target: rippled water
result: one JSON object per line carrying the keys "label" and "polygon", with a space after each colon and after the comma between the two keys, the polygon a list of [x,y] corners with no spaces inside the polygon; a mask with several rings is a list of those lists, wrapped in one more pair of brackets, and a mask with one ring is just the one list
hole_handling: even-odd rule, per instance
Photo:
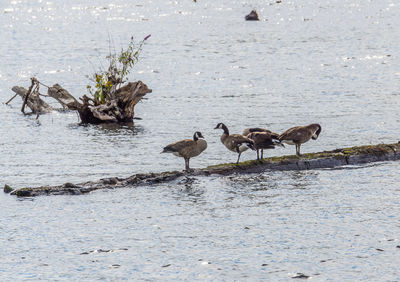
{"label": "rippled water", "polygon": [[[170,155],[160,155],[161,148],[170,142],[191,137],[197,129],[206,137],[209,147],[201,156],[191,161],[191,167],[203,167],[211,164],[234,161],[236,157],[219,143],[220,130],[212,130],[218,122],[225,122],[232,132],[240,132],[247,126],[265,126],[278,133],[294,125],[318,122],[324,127],[320,138],[303,146],[301,151],[310,152],[355,145],[398,142],[400,127],[400,59],[399,4],[395,0],[372,1],[284,1],[280,4],[262,1],[126,1],[16,1],[0,1],[1,51],[0,80],[0,184],[7,183],[13,187],[78,182],[112,176],[128,176],[137,172],[175,170],[184,168],[183,161]],[[102,191],[79,197],[59,196],[20,200],[5,194],[0,195],[1,212],[0,225],[2,260],[0,280],[44,279],[95,280],[149,279],[188,280],[287,280],[301,273],[318,280],[399,280],[400,231],[399,218],[399,163],[390,162],[360,168],[290,172],[267,172],[261,175],[184,179],[166,185]],[[4,104],[13,94],[10,89],[14,85],[29,86],[29,77],[34,76],[47,85],[59,83],[77,97],[85,93],[88,75],[100,68],[111,45],[117,50],[126,45],[132,35],[139,40],[148,34],[152,35],[146,44],[132,80],[141,79],[154,91],[135,108],[138,119],[133,127],[79,126],[77,114],[58,112],[41,116],[38,121],[20,114],[21,101],[18,97],[9,107]],[[261,22],[244,22],[243,17],[254,7],[260,13]],[[289,146],[267,154],[272,155],[292,154],[295,148]],[[255,158],[255,153],[245,152],[242,160]]]}

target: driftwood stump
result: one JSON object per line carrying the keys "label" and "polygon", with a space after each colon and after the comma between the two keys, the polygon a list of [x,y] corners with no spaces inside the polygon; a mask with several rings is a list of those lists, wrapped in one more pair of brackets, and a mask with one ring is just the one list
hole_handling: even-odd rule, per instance
{"label": "driftwood stump", "polygon": [[77,110],[80,116],[82,123],[88,123],[97,124],[107,122],[118,122],[123,123],[128,122],[132,122],[134,117],[134,107],[146,94],[153,91],[147,87],[147,85],[140,81],[138,81],[133,83],[131,82],[115,91],[115,99],[108,100],[105,104],[95,105],[93,100],[85,95],[80,98],[83,103],[78,106]]}

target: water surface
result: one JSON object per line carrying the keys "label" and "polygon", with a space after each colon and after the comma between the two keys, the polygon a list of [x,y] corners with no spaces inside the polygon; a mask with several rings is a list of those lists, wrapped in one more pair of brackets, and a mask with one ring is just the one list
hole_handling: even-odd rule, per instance
{"label": "water surface", "polygon": [[[201,156],[190,161],[192,168],[236,160],[236,155],[226,150],[219,141],[221,131],[213,129],[218,122],[224,122],[234,134],[250,126],[263,126],[279,133],[291,126],[319,122],[323,129],[320,139],[303,145],[302,152],[312,152],[364,144],[393,143],[399,141],[400,61],[399,4],[394,0],[372,1],[284,1],[280,4],[262,1],[125,1],[33,1],[20,0],[0,2],[1,45],[0,84],[0,183],[17,187],[78,182],[114,176],[126,177],[134,173],[183,169],[184,161],[171,155],[160,155],[163,146],[180,139],[189,138],[199,129],[210,146]],[[3,263],[0,270],[0,280],[46,279],[91,280],[153,279],[182,280],[290,280],[299,272],[318,280],[399,280],[399,196],[399,164],[390,163],[347,169],[294,172],[266,172],[261,175],[181,179],[173,183],[149,187],[100,191],[79,197],[59,196],[20,200],[8,195],[0,195]],[[4,104],[13,94],[10,89],[16,84],[28,88],[32,75],[48,86],[58,82],[76,97],[86,94],[87,76],[107,64],[104,58],[111,47],[117,51],[128,43],[131,35],[139,41],[148,34],[152,35],[146,44],[131,79],[144,81],[154,91],[135,108],[138,119],[133,127],[81,126],[75,112],[57,112],[35,118],[20,113],[21,101],[16,98],[8,107]],[[244,16],[254,8],[259,12],[261,22],[244,22]],[[294,154],[294,147],[266,152],[270,155]],[[255,152],[245,152],[242,160],[255,159]]]}

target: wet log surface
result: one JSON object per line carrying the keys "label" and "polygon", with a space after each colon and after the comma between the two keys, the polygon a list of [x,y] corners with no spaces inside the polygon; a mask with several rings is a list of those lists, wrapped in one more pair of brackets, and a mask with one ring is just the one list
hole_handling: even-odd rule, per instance
{"label": "wet log surface", "polygon": [[30,108],[33,113],[38,114],[49,113],[55,110],[54,109],[53,107],[52,107],[39,97],[38,93],[31,93],[27,98],[26,95],[29,91],[23,87],[17,86],[12,87],[12,91],[19,95],[23,100],[24,102],[26,99],[26,105]]}
{"label": "wet log surface", "polygon": [[184,176],[192,176],[223,175],[246,173],[259,173],[270,170],[276,170],[280,171],[291,170],[303,170],[340,167],[347,165],[359,165],[374,162],[400,160],[400,143],[388,144],[371,145],[339,149],[315,153],[304,154],[300,158],[294,155],[268,158],[263,160],[263,162],[255,161],[247,161],[236,164],[232,163],[216,165],[201,169],[196,169],[189,173],[182,171],[175,171],[156,173],[135,174],[127,178],[121,178],[115,177],[102,179],[98,181],[91,181],[78,184],[66,183],[62,185],[54,186],[45,186],[30,188],[22,188],[12,191],[10,195],[15,195],[19,197],[31,197],[43,195],[79,195],[100,189],[109,189],[131,187],[139,185],[150,185],[172,181]]}

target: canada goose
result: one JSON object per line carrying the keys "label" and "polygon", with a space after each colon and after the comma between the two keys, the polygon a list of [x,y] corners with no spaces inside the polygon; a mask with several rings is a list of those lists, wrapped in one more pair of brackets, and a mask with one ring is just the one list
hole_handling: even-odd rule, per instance
{"label": "canada goose", "polygon": [[204,139],[203,135],[198,131],[193,134],[193,140],[189,139],[182,140],[168,145],[164,147],[162,153],[171,153],[179,157],[183,157],[185,160],[185,170],[189,172],[189,159],[197,156],[204,151],[207,147],[207,143]]}
{"label": "canada goose", "polygon": [[321,132],[321,126],[318,124],[309,124],[311,125],[303,126],[299,126],[291,128],[287,130],[278,137],[280,141],[290,145],[296,145],[296,155],[300,157],[300,146],[311,139],[316,140]]}
{"label": "canada goose", "polygon": [[216,127],[213,129],[221,129],[225,132],[221,135],[221,141],[225,146],[225,147],[231,151],[238,153],[238,158],[236,163],[238,164],[239,162],[240,156],[242,152],[247,150],[248,148],[252,148],[254,142],[250,139],[242,135],[238,134],[231,134],[230,136],[228,128],[222,123],[218,123]]}
{"label": "canada goose", "polygon": [[266,132],[256,132],[249,133],[246,137],[254,141],[254,147],[253,149],[257,151],[257,160],[260,160],[259,155],[259,151],[261,148],[261,161],[263,158],[263,149],[274,149],[276,145],[277,146],[283,146],[279,140],[278,141],[277,134],[273,137],[272,133]]}
{"label": "canada goose", "polygon": [[246,136],[250,134],[250,133],[257,132],[265,132],[270,134],[272,138],[278,140],[279,134],[272,132],[271,131],[264,128],[254,127],[256,128],[248,128],[244,129],[243,133],[242,135]]}
{"label": "canada goose", "polygon": [[[274,147],[263,148],[263,146],[268,146],[273,144],[269,144],[270,142],[274,143],[273,146],[279,145],[280,146],[284,147],[284,145],[278,140],[279,134],[272,132],[271,131],[264,128],[254,127],[256,128],[248,128],[244,129],[243,134],[245,136],[253,140],[255,144],[254,149],[257,150],[257,160],[259,160],[259,154],[258,150],[261,149],[261,159],[263,159],[263,149],[273,149]],[[262,135],[259,136],[257,135],[250,137],[249,135],[257,132],[266,133],[270,135],[270,137]],[[254,136],[258,136],[256,140],[252,139],[257,137]]]}

